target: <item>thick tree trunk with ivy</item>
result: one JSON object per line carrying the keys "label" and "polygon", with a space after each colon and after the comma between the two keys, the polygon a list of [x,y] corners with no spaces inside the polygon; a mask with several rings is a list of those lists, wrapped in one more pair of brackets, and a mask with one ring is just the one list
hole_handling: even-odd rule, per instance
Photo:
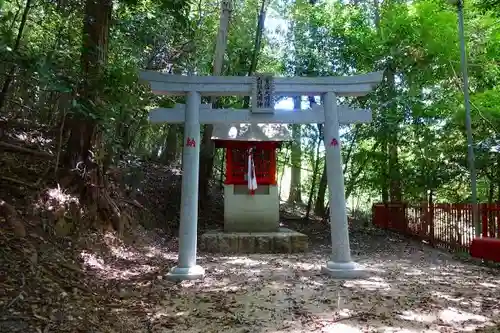
{"label": "thick tree trunk with ivy", "polygon": [[73,109],[65,121],[65,132],[68,137],[65,154],[62,160],[63,164],[72,171],[69,181],[62,182],[79,192],[81,204],[86,206],[89,211],[89,216],[93,223],[111,223],[118,232],[122,232],[125,217],[107,192],[104,176],[104,145],[101,141],[102,137],[98,127],[98,116],[104,109],[100,97],[101,85],[107,60],[108,37],[112,11],[112,0],[86,0],[83,23],[81,60],[82,78],[79,88],[79,109]]}
{"label": "thick tree trunk with ivy", "polygon": [[85,11],[83,23],[81,62],[82,74],[82,82],[79,88],[79,110],[73,109],[71,113],[65,121],[65,129],[69,136],[64,162],[65,166],[71,168],[75,168],[79,164],[87,168],[91,167],[95,164],[92,160],[92,155],[96,141],[98,137],[96,115],[99,109],[100,104],[99,95],[99,89],[104,67],[107,61],[108,38],[112,9],[112,0],[87,0],[85,7]]}

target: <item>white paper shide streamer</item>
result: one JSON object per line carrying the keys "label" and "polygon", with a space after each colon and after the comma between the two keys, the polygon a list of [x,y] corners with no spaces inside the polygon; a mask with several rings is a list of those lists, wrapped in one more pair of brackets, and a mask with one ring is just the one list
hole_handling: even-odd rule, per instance
{"label": "white paper shide streamer", "polygon": [[251,147],[248,152],[248,175],[247,173],[248,188],[251,195],[254,195],[257,188],[257,182],[255,172],[255,168],[253,156],[253,150]]}

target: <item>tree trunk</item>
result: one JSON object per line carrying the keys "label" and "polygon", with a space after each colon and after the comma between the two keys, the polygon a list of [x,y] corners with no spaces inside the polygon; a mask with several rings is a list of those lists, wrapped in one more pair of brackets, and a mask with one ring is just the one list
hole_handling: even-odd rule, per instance
{"label": "tree trunk", "polygon": [[[248,76],[253,76],[257,68],[258,63],[258,59],[260,52],[265,20],[266,16],[266,0],[262,0],[258,18],[254,42],[254,47],[251,61],[250,66],[248,72]],[[245,96],[243,109],[249,108],[250,104],[250,96]]]}
{"label": "tree trunk", "polygon": [[168,129],[168,133],[166,137],[160,159],[163,163],[167,165],[171,163],[175,160],[177,153],[177,148],[178,144],[177,139],[178,129],[178,125],[170,124]]}
{"label": "tree trunk", "polygon": [[489,183],[488,200],[488,204],[492,204],[494,199],[495,187],[493,179],[489,179]]}
{"label": "tree trunk", "polygon": [[[211,138],[213,133],[213,124],[204,125],[201,147],[200,148],[199,188],[199,197],[202,204],[207,199],[209,182],[212,177],[213,173],[215,146]],[[231,0],[223,0],[221,3],[221,10],[219,28],[216,43],[212,75],[217,76],[221,75],[224,56],[227,46],[227,38],[229,26],[230,16],[232,9]],[[215,108],[217,102],[217,98],[212,98],[211,102]]]}
{"label": "tree trunk", "polygon": [[[500,154],[498,154],[497,159],[497,168],[496,166],[497,175],[496,179],[497,183],[497,203],[500,204]],[[499,232],[500,234],[500,229]]]}
{"label": "tree trunk", "polygon": [[[27,0],[23,12],[17,35],[11,54],[17,54],[20,44],[22,36],[27,20],[28,16],[31,6],[32,0]],[[8,72],[1,90],[0,93],[0,112],[5,104],[8,92],[11,84],[14,78],[15,72],[17,67],[14,61],[9,71]]]}
{"label": "tree trunk", "polygon": [[107,60],[108,39],[112,10],[112,0],[86,0],[83,22],[81,59],[82,75],[82,82],[78,88],[80,110],[74,110],[68,117],[64,125],[65,134],[69,137],[65,154],[62,160],[65,166],[71,170],[71,176],[69,180],[65,179],[61,183],[79,192],[80,202],[88,211],[88,216],[94,227],[100,227],[110,222],[121,236],[126,220],[126,215],[121,213],[119,208],[108,193],[104,176],[105,151],[101,142],[102,136],[98,128],[99,111],[105,109],[99,95],[102,88],[104,70]]}
{"label": "tree trunk", "polygon": [[312,206],[313,199],[316,186],[318,173],[319,173],[320,155],[320,149],[321,143],[323,139],[321,134],[322,132],[322,125],[318,123],[318,140],[316,150],[316,156],[312,178],[312,182],[306,209],[305,220],[309,219],[310,213]]}
{"label": "tree trunk", "polygon": [[[384,113],[381,120],[381,133],[379,141],[381,142],[380,148],[381,150],[380,169],[381,183],[380,182],[381,198],[383,203],[388,203],[390,195],[390,177],[389,154],[389,150],[387,128],[388,124],[386,115]],[[374,12],[374,20],[376,29],[379,36],[381,36],[380,17],[380,0],[373,0]]]}
{"label": "tree trunk", "polygon": [[[366,166],[370,160],[370,157],[366,157],[363,161],[358,163],[358,167],[357,169],[352,171],[351,174],[350,178],[348,182],[346,182],[345,195],[346,200],[348,200],[350,196],[353,192],[355,188],[356,185],[360,182],[359,178],[363,171],[365,170]],[[377,141],[371,150],[376,150],[379,144]],[[346,168],[344,168],[343,172],[344,176],[346,172]]]}
{"label": "tree trunk", "polygon": [[98,105],[100,104],[99,97],[99,88],[103,70],[107,60],[108,37],[112,10],[112,0],[87,0],[85,7],[85,11],[83,23],[83,38],[81,58],[81,62],[83,77],[83,81],[80,87],[80,104],[87,108],[71,114],[66,122],[66,131],[69,135],[67,150],[63,161],[66,167],[75,168],[80,162],[88,168],[94,164],[91,160],[92,151],[96,138],[97,122],[93,116],[89,116],[89,113],[95,113]]}
{"label": "tree trunk", "polygon": [[381,175],[381,182],[380,186],[382,202],[384,203],[388,203],[389,201],[389,178],[388,165],[387,161],[386,156],[388,156],[388,152],[387,139],[385,138],[385,134],[383,134],[384,138],[382,140],[381,148],[382,158],[380,171]]}
{"label": "tree trunk", "polygon": [[[388,167],[390,183],[390,200],[393,202],[401,202],[402,198],[401,177],[399,165],[398,146],[398,122],[395,123],[391,123],[388,129],[390,137],[388,145]],[[395,72],[391,65],[386,71],[388,95],[389,99],[394,99],[396,94],[395,81]],[[397,106],[393,105],[391,112],[397,113]]]}
{"label": "tree trunk", "polygon": [[434,235],[435,234],[434,227],[434,193],[432,189],[429,190],[428,201],[428,206],[429,210],[428,214],[429,232],[430,242],[433,246],[435,240]]}
{"label": "tree trunk", "polygon": [[377,30],[380,34],[380,15],[379,0],[375,0],[373,1],[374,5],[374,19],[375,25],[377,29]]}
{"label": "tree trunk", "polygon": [[314,210],[315,215],[319,216],[323,216],[323,215],[325,211],[325,199],[327,184],[327,177],[326,162],[326,158],[325,161],[322,174],[320,180],[317,197]]}
{"label": "tree trunk", "polygon": [[[291,148],[291,172],[290,191],[287,203],[302,203],[301,190],[301,159],[302,155],[301,146],[301,129],[300,125],[292,125],[292,134],[293,140]],[[300,109],[301,103],[300,97],[294,97],[294,109]]]}

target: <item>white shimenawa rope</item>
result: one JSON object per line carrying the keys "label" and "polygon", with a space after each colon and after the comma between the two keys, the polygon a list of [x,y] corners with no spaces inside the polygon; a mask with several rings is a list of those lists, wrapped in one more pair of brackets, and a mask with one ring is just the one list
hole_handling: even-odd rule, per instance
{"label": "white shimenawa rope", "polygon": [[248,184],[248,188],[251,195],[254,195],[257,188],[257,182],[255,172],[255,167],[253,157],[253,150],[251,147],[248,152],[248,173],[247,178]]}

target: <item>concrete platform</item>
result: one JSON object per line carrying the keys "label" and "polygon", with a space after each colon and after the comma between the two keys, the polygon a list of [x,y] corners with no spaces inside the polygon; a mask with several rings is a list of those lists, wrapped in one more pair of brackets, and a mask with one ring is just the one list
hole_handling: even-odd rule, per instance
{"label": "concrete platform", "polygon": [[308,248],[308,237],[304,234],[285,228],[279,228],[278,232],[233,232],[213,231],[205,233],[200,237],[199,244],[200,250],[213,253],[287,253],[306,252]]}

